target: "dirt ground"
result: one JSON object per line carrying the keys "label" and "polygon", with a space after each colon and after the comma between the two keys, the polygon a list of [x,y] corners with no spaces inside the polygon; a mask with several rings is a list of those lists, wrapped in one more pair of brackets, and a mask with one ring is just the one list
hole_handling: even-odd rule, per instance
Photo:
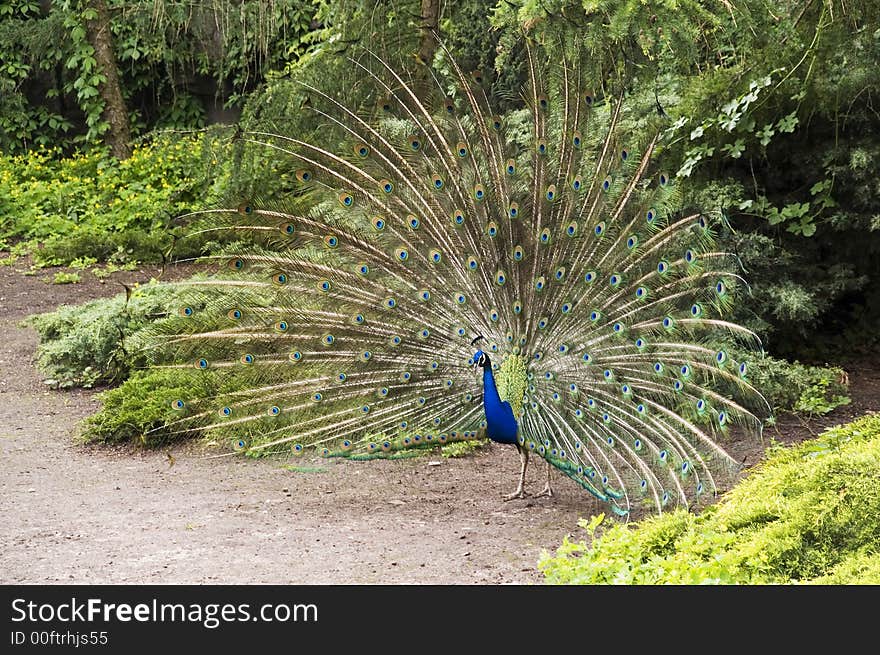
{"label": "dirt ground", "polygon": [[[233,583],[328,584],[375,583],[492,584],[542,582],[536,563],[542,551],[555,549],[566,535],[583,538],[576,522],[605,508],[566,479],[555,477],[555,497],[502,502],[502,495],[515,486],[519,462],[515,449],[495,444],[470,457],[361,462],[339,460],[295,461],[300,470],[290,470],[291,460],[216,457],[218,450],[194,443],[159,451],[81,445],[75,438],[78,422],[98,409],[96,392],[47,390],[32,362],[38,336],[20,323],[26,316],[121,291],[120,282],[146,281],[159,272],[154,268],[114,274],[104,285],[87,272],[79,285],[53,285],[43,281],[52,274],[23,275],[26,266],[0,266],[0,495],[4,512],[0,532],[0,583]],[[871,410],[880,410],[880,365],[871,361],[849,371],[853,403],[806,425],[798,417],[782,416],[776,428],[768,428],[764,436],[788,443]],[[730,447],[748,468],[761,458],[761,445]],[[546,471],[543,463],[528,467],[527,490],[540,491]]]}

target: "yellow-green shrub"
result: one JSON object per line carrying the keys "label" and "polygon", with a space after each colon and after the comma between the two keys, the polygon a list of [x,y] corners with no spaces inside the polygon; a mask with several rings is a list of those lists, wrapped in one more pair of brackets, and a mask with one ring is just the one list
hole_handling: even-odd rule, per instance
{"label": "yellow-green shrub", "polygon": [[[880,414],[870,414],[849,424],[828,429],[817,438],[791,448],[773,448],[765,463],[699,517],[680,509],[631,527],[620,523],[609,527],[590,544],[565,540],[554,557],[545,552],[538,564],[550,583],[633,583],[637,584],[758,583],[814,582],[819,583],[878,583],[880,573]],[[599,519],[580,524],[592,534],[601,523]]]}

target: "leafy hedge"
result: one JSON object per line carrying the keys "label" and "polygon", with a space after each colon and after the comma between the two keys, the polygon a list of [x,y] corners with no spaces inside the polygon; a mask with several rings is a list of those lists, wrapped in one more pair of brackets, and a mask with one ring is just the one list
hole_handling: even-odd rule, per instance
{"label": "leafy hedge", "polygon": [[219,193],[226,175],[218,162],[224,160],[204,136],[161,136],[135,147],[132,157],[121,162],[107,156],[99,149],[62,158],[58,148],[45,148],[32,151],[26,155],[0,155],[0,247],[18,240],[17,254],[32,253],[37,264],[46,266],[65,265],[78,258],[158,261],[171,244],[172,219],[195,208],[204,209]]}
{"label": "leafy hedge", "polygon": [[[870,414],[851,423],[826,430],[819,437],[791,448],[773,448],[765,462],[718,503],[697,516],[680,509],[631,527],[620,523],[607,528],[589,544],[566,540],[554,556],[544,552],[539,565],[549,583],[699,584],[738,583],[880,583],[880,414]],[[592,534],[605,518],[601,516],[580,524]]]}

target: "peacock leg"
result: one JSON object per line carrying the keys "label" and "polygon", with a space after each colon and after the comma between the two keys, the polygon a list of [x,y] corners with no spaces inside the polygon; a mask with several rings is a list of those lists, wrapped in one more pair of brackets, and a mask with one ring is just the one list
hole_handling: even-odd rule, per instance
{"label": "peacock leg", "polygon": [[520,498],[520,499],[525,497],[524,488],[525,475],[528,461],[528,451],[517,444],[517,448],[520,455],[521,463],[521,472],[518,487],[514,492],[508,495],[504,496],[504,501]]}
{"label": "peacock leg", "polygon": [[553,492],[551,486],[551,476],[552,466],[548,461],[547,466],[547,481],[544,489],[537,497],[547,496],[548,497],[553,497]]}

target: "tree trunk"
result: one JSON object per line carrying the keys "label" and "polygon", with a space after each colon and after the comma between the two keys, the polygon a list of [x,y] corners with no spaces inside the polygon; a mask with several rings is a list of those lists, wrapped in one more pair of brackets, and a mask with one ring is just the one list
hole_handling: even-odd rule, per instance
{"label": "tree trunk", "polygon": [[113,156],[121,160],[131,156],[129,118],[121,90],[119,74],[113,47],[109,13],[105,0],[88,0],[86,5],[98,14],[93,20],[86,21],[87,37],[94,50],[98,69],[105,76],[105,81],[99,88],[104,104],[103,116],[110,128],[105,136],[105,140],[110,147]]}
{"label": "tree trunk", "polygon": [[434,34],[438,30],[440,11],[440,0],[421,0],[421,30],[422,34],[419,52],[419,59],[426,65],[431,66],[437,45]]}

